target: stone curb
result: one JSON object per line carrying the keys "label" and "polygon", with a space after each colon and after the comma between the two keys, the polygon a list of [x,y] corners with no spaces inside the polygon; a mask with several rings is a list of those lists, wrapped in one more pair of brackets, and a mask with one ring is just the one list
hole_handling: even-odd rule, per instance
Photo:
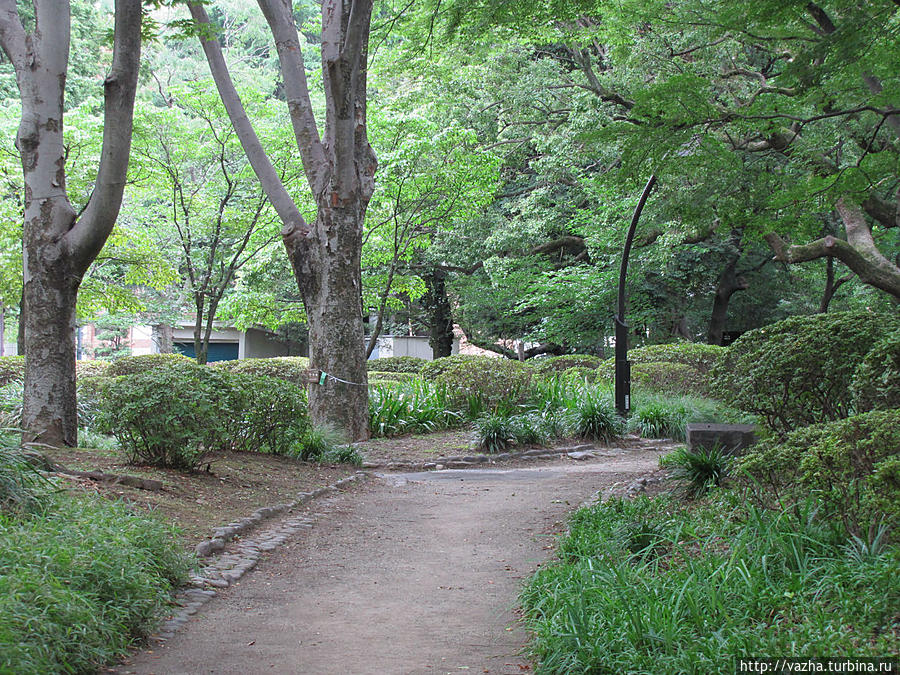
{"label": "stone curb", "polygon": [[[519,452],[509,452],[494,454],[464,455],[440,457],[428,462],[390,462],[384,463],[364,462],[363,468],[371,470],[386,470],[419,471],[473,468],[483,464],[495,464],[502,461],[549,459],[563,456],[579,461],[612,455],[612,451],[628,450],[621,448],[612,448],[600,449],[591,443],[552,449],[536,449]],[[659,449],[669,449],[671,444],[665,441],[654,441],[641,447],[642,450]]]}
{"label": "stone curb", "polygon": [[[214,530],[213,537],[197,545],[196,552],[199,558],[215,558],[209,563],[190,576],[190,587],[183,588],[174,595],[173,601],[177,608],[173,616],[162,623],[157,632],[151,639],[162,642],[169,639],[205,604],[217,594],[216,589],[227,588],[256,566],[262,553],[273,550],[299,531],[313,527],[314,519],[301,515],[277,520],[273,519],[315,499],[336,492],[371,475],[363,470],[316,491],[299,493],[293,502],[257,509],[251,516]],[[242,535],[256,529],[266,520],[275,520],[268,527],[261,529],[250,539]],[[240,540],[233,552],[223,553],[226,543],[239,536]]]}

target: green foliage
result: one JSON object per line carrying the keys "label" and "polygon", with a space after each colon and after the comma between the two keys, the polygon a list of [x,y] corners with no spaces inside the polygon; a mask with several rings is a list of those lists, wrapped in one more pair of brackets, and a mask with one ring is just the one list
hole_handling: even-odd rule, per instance
{"label": "green foliage", "polygon": [[192,360],[180,354],[173,353],[167,354],[154,354],[124,357],[110,364],[105,374],[111,377],[136,374],[158,369],[190,368]]}
{"label": "green foliage", "polygon": [[271,377],[232,373],[197,365],[187,359],[176,368],[157,368],[111,380],[102,390],[102,428],[112,432],[132,461],[189,470],[198,465],[207,451],[225,448],[254,452],[261,451],[279,454],[289,453],[309,429],[305,393],[299,387]]}
{"label": "green foliage", "polygon": [[726,349],[719,346],[689,342],[651,345],[629,350],[628,357],[633,363],[657,363],[662,362],[683,364],[692,368],[702,375],[708,374],[724,355]]}
{"label": "green foliage", "polygon": [[343,441],[339,432],[327,427],[314,427],[310,425],[297,443],[293,445],[290,454],[304,461],[325,461],[324,458],[337,451],[340,447]]}
{"label": "green foliage", "polygon": [[217,419],[222,428],[222,434],[217,440],[219,445],[225,444],[236,450],[248,452],[267,452],[273,454],[290,454],[295,443],[302,442],[310,427],[306,393],[299,387],[283,380],[262,375],[217,373],[211,378],[212,373],[206,373],[205,379],[212,379],[215,387],[220,393],[221,409]]}
{"label": "green foliage", "polygon": [[199,465],[206,451],[217,447],[223,439],[222,412],[229,407],[222,404],[228,393],[216,386],[218,378],[209,377],[212,373],[207,369],[196,365],[184,357],[179,357],[184,363],[174,360],[178,368],[165,367],[158,359],[155,366],[133,374],[116,377],[106,384],[102,392],[101,428],[114,434],[130,461],[189,471]]}
{"label": "green foliage", "polygon": [[388,385],[384,384],[371,386],[369,394],[370,430],[374,436],[390,437],[408,433],[427,433],[455,427],[462,423],[462,415],[454,409],[445,389],[439,385],[421,381],[414,381]]}
{"label": "green foliage", "polygon": [[[660,393],[688,393],[700,396],[709,395],[709,373],[722,357],[726,348],[698,343],[683,342],[681,343],[650,345],[629,350],[628,357],[632,364],[631,373],[632,383],[636,386]],[[614,359],[610,358],[602,362],[598,369],[600,377],[610,382],[614,380],[615,365]]]}
{"label": "green foliage", "polygon": [[745,334],[729,347],[724,358],[713,371],[716,393],[730,405],[761,416],[771,430],[780,435],[806,425],[848,417],[853,410],[850,386],[858,364],[887,331],[900,330],[897,318],[865,311],[856,311],[793,317]]}
{"label": "green foliage", "polygon": [[668,475],[670,479],[680,482],[679,491],[688,498],[693,499],[706,495],[711,488],[721,486],[729,474],[733,459],[731,455],[722,447],[689,449],[685,446],[677,449],[666,458],[666,466],[671,469]]}
{"label": "green foliage", "polygon": [[21,453],[18,442],[18,434],[5,431],[0,434],[0,520],[4,515],[13,516],[37,512],[41,509],[51,484],[27,460]]}
{"label": "green foliage", "polygon": [[682,403],[652,400],[645,404],[637,407],[633,410],[633,415],[629,420],[629,428],[639,432],[642,437],[649,438],[670,438],[678,440],[684,440],[686,432],[686,424],[691,421],[692,411]]}
{"label": "green foliage", "polygon": [[124,504],[83,497],[76,498],[60,495],[49,501],[40,515],[14,520],[0,512],[0,633],[3,637],[0,649],[0,671],[14,673],[93,673],[106,662],[125,653],[128,647],[148,635],[166,608],[168,592],[186,581],[190,563],[175,542],[172,529],[149,517],[134,515]]}
{"label": "green foliage", "polygon": [[734,655],[759,655],[842,657],[876,656],[896,652],[900,642],[892,626],[900,592],[900,551],[895,547],[862,546],[817,515],[814,501],[780,512],[737,508],[723,497],[715,501],[685,506],[666,498],[609,501],[576,511],[559,548],[560,561],[539,570],[521,594],[526,626],[533,637],[530,650],[542,673],[705,673],[721,675],[734,672]]}
{"label": "green foliage", "polygon": [[399,373],[418,374],[422,368],[428,361],[422,358],[407,356],[402,356],[398,357],[387,357],[369,360],[366,365],[369,372],[388,373]]}
{"label": "green foliage", "polygon": [[76,361],[76,379],[79,380],[86,377],[100,377],[108,374],[110,362],[105,360],[94,359],[96,360],[82,360]]}
{"label": "green foliage", "polygon": [[516,422],[513,417],[503,411],[498,411],[485,414],[475,421],[475,433],[480,447],[489,453],[495,453],[500,452],[517,443],[517,435]]}
{"label": "green foliage", "polygon": [[233,373],[267,376],[290,382],[296,385],[305,385],[304,373],[309,367],[309,359],[305,357],[276,357],[274,358],[263,358],[220,361],[212,363],[210,367],[227,371]]}
{"label": "green foliage", "polygon": [[872,348],[859,364],[852,382],[852,392],[855,409],[860,412],[877,408],[882,409],[900,408],[900,329],[887,337]]}
{"label": "green foliage", "polygon": [[462,409],[468,397],[478,397],[486,408],[492,409],[502,405],[516,404],[525,400],[528,396],[532,373],[529,367],[518,361],[500,358],[451,356],[429,362],[422,368],[421,375],[424,379],[434,382],[438,387],[443,387],[454,409]]}
{"label": "green foliage", "polygon": [[6,356],[0,358],[0,387],[14,381],[24,381],[25,360],[23,356]]}
{"label": "green foliage", "polygon": [[418,379],[417,374],[408,372],[383,372],[370,370],[368,374],[368,381],[370,385],[376,383],[382,383],[387,381],[400,382],[409,382]]}
{"label": "green foliage", "polygon": [[611,398],[591,390],[585,390],[572,411],[574,419],[573,425],[575,433],[580,437],[608,443],[621,435],[625,429],[625,422],[619,417]]}
{"label": "green foliage", "polygon": [[689,365],[681,363],[665,362],[646,362],[633,364],[631,371],[631,380],[633,385],[640,388],[646,388],[648,391],[673,394],[686,393],[702,396],[708,393],[708,377],[701,375],[696,369]]}
{"label": "green foliage", "polygon": [[534,369],[540,375],[545,376],[563,372],[575,368],[582,369],[585,371],[596,369],[603,360],[599,357],[591,355],[575,354],[543,358],[539,358],[529,359],[526,363]]}
{"label": "green foliage", "polygon": [[764,502],[772,495],[778,499],[796,503],[812,492],[819,495],[828,515],[840,519],[850,533],[864,537],[871,527],[882,520],[892,529],[900,524],[900,408],[882,411],[873,411],[845,419],[801,428],[789,434],[782,440],[770,439],[753,446],[738,462],[735,473],[744,473],[758,490],[757,499]]}

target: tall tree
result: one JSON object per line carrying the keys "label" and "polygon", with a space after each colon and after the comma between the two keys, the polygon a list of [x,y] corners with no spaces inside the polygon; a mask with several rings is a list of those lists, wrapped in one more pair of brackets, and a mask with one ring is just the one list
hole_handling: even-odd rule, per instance
{"label": "tall tree", "polygon": [[321,385],[310,385],[309,410],[314,423],[342,431],[350,439],[368,438],[367,385],[361,307],[361,256],[363,224],[368,203],[373,193],[376,158],[368,140],[366,125],[367,60],[372,0],[323,0],[321,19],[321,62],[325,101],[324,134],[320,134],[312,104],[302,50],[290,0],[259,0],[259,5],[269,25],[279,57],[289,113],[309,188],[316,205],[316,218],[309,224],[284,186],[256,134],[231,79],[221,47],[203,4],[188,3],[216,85],[247,158],[283,224],[282,236],[306,310],[310,336],[310,366],[335,376]]}
{"label": "tall tree", "polygon": [[22,162],[25,190],[23,248],[26,365],[23,414],[24,440],[55,445],[76,445],[77,439],[75,388],[75,318],[77,294],[81,280],[111,232],[121,204],[130,148],[133,110],[140,55],[142,8],[140,0],[116,0],[112,63],[104,82],[105,113],[101,155],[92,194],[80,211],[73,206],[66,189],[66,150],[63,138],[66,75],[68,70],[71,27],[69,2],[34,0],[34,23],[27,31],[14,0],[0,0],[0,45],[14,68],[23,111],[16,141]]}

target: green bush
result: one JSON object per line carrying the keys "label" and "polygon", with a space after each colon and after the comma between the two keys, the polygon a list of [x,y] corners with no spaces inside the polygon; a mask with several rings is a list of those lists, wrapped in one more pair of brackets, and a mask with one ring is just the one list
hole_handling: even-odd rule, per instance
{"label": "green bush", "polygon": [[291,447],[303,437],[309,427],[305,393],[299,387],[275,378],[234,373],[189,363],[173,369],[159,368],[113,379],[102,389],[102,412],[103,428],[112,432],[132,461],[189,470],[200,464],[206,451],[226,448],[247,451],[263,451],[280,454],[291,453]]}
{"label": "green bush", "polygon": [[233,449],[248,452],[267,452],[273,454],[290,454],[295,444],[301,441],[310,429],[306,392],[298,386],[272,377],[243,374],[227,374],[217,386],[222,392],[222,412],[220,413],[224,434],[219,440],[219,444],[229,444]]}
{"label": "green bush", "polygon": [[684,505],[667,498],[608,501],[576,512],[559,547],[560,560],[537,571],[521,595],[525,624],[531,636],[530,651],[542,673],[565,675],[572,673],[702,673],[706,675],[734,674],[736,657],[746,655],[797,657],[873,657],[897,653],[900,641],[896,626],[896,609],[900,604],[900,551],[895,547],[861,545],[816,515],[816,504],[811,501],[781,512],[748,508],[725,495],[713,502]]}
{"label": "green bush", "polygon": [[900,319],[863,311],[854,311],[793,317],[746,333],[728,348],[725,356],[713,372],[715,391],[719,397],[735,407],[759,415],[771,430],[781,435],[803,426],[848,417],[853,410],[851,384],[857,366],[885,333],[899,330]]}
{"label": "green bush", "polygon": [[596,368],[580,366],[574,366],[566,369],[557,373],[556,378],[564,382],[577,383],[594,383],[602,378],[600,371]]}
{"label": "green bush", "polygon": [[370,430],[374,436],[389,437],[407,433],[428,433],[458,426],[462,421],[462,415],[453,409],[444,388],[427,382],[417,381],[405,383],[389,383],[370,387],[369,396]]}
{"label": "green bush", "polygon": [[518,443],[515,419],[506,413],[501,411],[488,413],[478,418],[475,422],[475,432],[480,448],[489,453],[498,453]]}
{"label": "green bush", "polygon": [[299,386],[305,386],[305,373],[309,368],[309,359],[305,357],[275,357],[221,361],[210,364],[211,367],[233,373],[254,375],[271,377],[292,383]]}
{"label": "green bush", "polygon": [[153,354],[124,357],[109,363],[105,374],[112,377],[131,375],[161,368],[167,369],[178,368],[195,364],[193,360],[179,354],[169,353],[171,354]]}
{"label": "green bush", "polygon": [[399,373],[418,374],[428,360],[416,357],[408,356],[400,356],[396,357],[388,357],[373,359],[367,361],[367,368],[370,372],[387,373]]}
{"label": "green bush", "polygon": [[859,412],[875,409],[883,409],[900,408],[900,331],[896,331],[873,347],[859,365],[853,378],[852,391],[855,408]]}
{"label": "green bush", "polygon": [[216,386],[218,379],[213,371],[184,359],[185,363],[178,362],[178,368],[157,367],[133,374],[116,377],[106,384],[102,394],[101,427],[115,435],[121,447],[132,462],[189,470],[199,465],[206,451],[216,448],[225,435],[223,423],[223,409],[227,415],[228,392]]}
{"label": "green bush", "polygon": [[0,358],[0,386],[3,386],[11,382],[24,380],[25,360],[23,356],[5,356]]}
{"label": "green bush", "polygon": [[418,374],[406,372],[376,371],[372,371],[370,370],[368,374],[368,380],[370,383],[375,382],[396,381],[394,382],[410,382],[418,379]]}
{"label": "green bush", "polygon": [[31,465],[20,452],[18,434],[12,433],[1,433],[0,438],[0,514],[15,515],[38,512],[42,507],[43,501],[52,485],[42,474]]}
{"label": "green bush", "polygon": [[422,369],[421,375],[424,379],[432,381],[439,387],[443,387],[453,408],[459,410],[469,405],[468,399],[473,397],[478,399],[487,409],[494,409],[500,406],[520,403],[528,397],[532,371],[529,367],[520,362],[502,358],[463,356],[452,356],[428,362]]}
{"label": "green bush", "polygon": [[751,485],[763,489],[756,496],[762,503],[772,496],[780,500],[799,501],[811,492],[819,494],[830,515],[840,519],[848,530],[857,535],[864,535],[869,526],[883,518],[889,527],[896,528],[900,523],[900,408],[886,411],[873,411],[845,419],[802,428],[787,435],[783,440],[770,439],[753,446],[739,461],[735,471],[745,474]]}
{"label": "green bush", "polygon": [[670,438],[678,440],[684,440],[686,433],[686,425],[691,420],[693,411],[682,403],[653,400],[635,408],[634,413],[629,420],[629,428],[639,433],[643,438]]}
{"label": "green bush", "polygon": [[707,494],[711,488],[721,486],[728,475],[734,458],[722,447],[689,449],[685,447],[677,449],[666,458],[666,466],[671,469],[668,478],[680,483],[678,491],[690,500]]}
{"label": "green bush", "polygon": [[551,357],[543,357],[531,359],[525,362],[529,366],[538,374],[544,376],[552,375],[558,373],[574,368],[589,370],[593,370],[597,368],[603,360],[599,356],[579,354],[566,355]]}
{"label": "green bush", "polygon": [[719,346],[702,343],[682,342],[678,343],[650,345],[634,349],[629,351],[629,359],[634,363],[657,363],[662,362],[683,364],[696,370],[702,375],[706,375],[715,367],[726,352],[726,348]]}
{"label": "green bush", "polygon": [[674,362],[645,362],[633,364],[631,371],[631,381],[634,386],[641,387],[653,392],[676,394],[691,394],[702,396],[708,392],[708,377],[703,375],[692,366],[686,364]]}
{"label": "green bush", "polygon": [[0,514],[0,673],[94,673],[105,663],[124,654],[128,647],[149,633],[167,607],[168,593],[186,580],[190,564],[175,542],[171,528],[147,517],[133,515],[124,504],[89,498],[73,498],[61,494],[52,499],[40,515],[14,520]]}
{"label": "green bush", "polygon": [[96,359],[94,360],[82,360],[76,361],[76,379],[81,379],[87,377],[98,377],[107,375],[112,361]]}

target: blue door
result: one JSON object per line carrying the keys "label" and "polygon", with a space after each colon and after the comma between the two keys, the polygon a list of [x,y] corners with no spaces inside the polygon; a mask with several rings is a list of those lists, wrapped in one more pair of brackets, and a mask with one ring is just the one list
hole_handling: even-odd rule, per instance
{"label": "blue door", "polygon": [[[239,349],[238,343],[212,343],[209,344],[207,362],[233,360],[238,359]],[[176,351],[190,358],[196,358],[193,342],[177,342],[173,344]]]}

